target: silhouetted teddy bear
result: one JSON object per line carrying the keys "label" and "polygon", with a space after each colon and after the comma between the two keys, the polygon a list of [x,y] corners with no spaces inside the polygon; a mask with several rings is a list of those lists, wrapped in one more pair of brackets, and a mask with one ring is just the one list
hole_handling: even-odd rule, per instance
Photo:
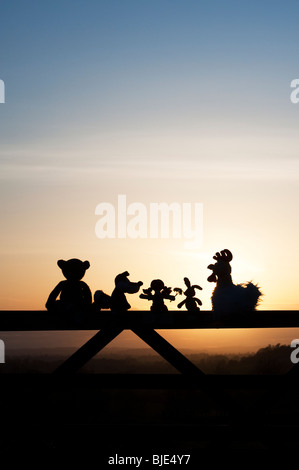
{"label": "silhouetted teddy bear", "polygon": [[[90,309],[92,301],[92,295],[89,286],[81,280],[84,276],[86,271],[90,266],[89,261],[83,261],[74,258],[67,261],[62,260],[58,260],[57,265],[61,268],[62,272],[66,279],[66,280],[59,282],[50,294],[46,303],[47,310],[51,312],[58,313],[75,314],[80,317]],[[60,294],[60,300],[56,299]]]}

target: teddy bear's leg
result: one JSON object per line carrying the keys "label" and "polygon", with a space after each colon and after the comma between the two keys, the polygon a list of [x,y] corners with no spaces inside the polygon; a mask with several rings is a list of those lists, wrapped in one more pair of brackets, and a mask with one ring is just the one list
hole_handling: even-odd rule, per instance
{"label": "teddy bear's leg", "polygon": [[94,312],[100,311],[103,309],[110,309],[110,296],[106,294],[101,290],[97,290],[94,294],[94,298],[93,307],[92,307]]}
{"label": "teddy bear's leg", "polygon": [[71,322],[76,324],[77,325],[81,325],[85,322],[90,318],[90,316],[94,311],[93,305],[86,302],[78,302],[75,304],[69,305],[69,310],[68,308],[67,315],[68,317]]}
{"label": "teddy bear's leg", "polygon": [[62,302],[60,300],[57,300],[53,301],[47,302],[46,309],[51,313],[58,314],[62,314],[64,310]]}

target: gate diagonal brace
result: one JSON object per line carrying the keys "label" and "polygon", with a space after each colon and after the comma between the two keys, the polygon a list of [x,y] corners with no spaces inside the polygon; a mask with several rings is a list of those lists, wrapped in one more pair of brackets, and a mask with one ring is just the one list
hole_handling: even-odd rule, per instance
{"label": "gate diagonal brace", "polygon": [[57,376],[62,376],[72,374],[76,372],[83,366],[116,337],[123,331],[123,327],[119,327],[112,325],[102,329],[97,333],[80,348],[61,365],[54,371],[52,375]]}

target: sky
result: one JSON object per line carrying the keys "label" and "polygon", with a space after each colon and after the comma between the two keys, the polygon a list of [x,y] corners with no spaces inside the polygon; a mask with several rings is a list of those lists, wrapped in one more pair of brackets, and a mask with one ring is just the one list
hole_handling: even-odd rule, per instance
{"label": "sky", "polygon": [[[99,288],[111,294],[116,274],[128,270],[132,281],[142,280],[147,288],[153,278],[162,278],[166,285],[184,287],[184,277],[201,286],[202,310],[210,310],[213,285],[207,282],[207,267],[216,251],[227,248],[233,252],[232,277],[236,283],[252,280],[259,284],[264,294],[260,310],[298,310],[298,229],[297,204],[298,196],[299,104],[292,104],[290,82],[298,77],[298,1],[255,1],[152,0],[148,2],[132,0],[38,0],[2,0],[0,4],[0,78],[5,84],[5,103],[0,104],[1,277],[0,308],[4,310],[42,310],[50,292],[63,277],[57,265],[57,259],[77,258],[90,261],[91,265],[84,278],[94,293]],[[148,210],[151,203],[203,204],[202,244],[194,249],[186,249],[184,238],[98,238],[95,228],[99,218],[95,208],[103,202],[112,204],[117,212],[118,195],[125,195],[129,204],[140,203]],[[150,306],[136,294],[128,299],[133,308],[147,310]]]}

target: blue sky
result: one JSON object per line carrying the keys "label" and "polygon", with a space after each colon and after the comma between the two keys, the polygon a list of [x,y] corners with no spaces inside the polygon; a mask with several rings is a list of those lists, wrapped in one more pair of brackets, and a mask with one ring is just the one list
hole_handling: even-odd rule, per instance
{"label": "blue sky", "polygon": [[12,1],[1,1],[1,77],[6,83],[6,99],[10,107],[1,126],[5,133],[0,138],[27,141],[38,136],[48,139],[65,135],[76,130],[87,134],[106,129],[145,129],[159,127],[189,127],[199,122],[208,123],[240,118],[252,124],[257,119],[270,120],[277,125],[290,125],[293,108],[284,113],[288,102],[290,80],[296,76],[298,2],[266,1],[259,2],[235,1],[153,1],[149,2],[131,1]]}

